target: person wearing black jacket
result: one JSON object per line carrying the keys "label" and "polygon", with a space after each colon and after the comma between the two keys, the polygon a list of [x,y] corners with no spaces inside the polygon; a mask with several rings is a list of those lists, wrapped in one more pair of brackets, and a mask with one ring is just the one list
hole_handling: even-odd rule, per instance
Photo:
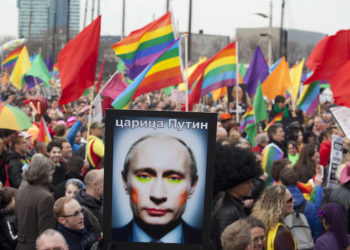
{"label": "person wearing black jacket", "polygon": [[0,248],[3,250],[13,250],[16,248],[18,236],[17,238],[17,224],[15,220],[14,210],[15,206],[15,197],[16,189],[11,187],[6,187],[0,191],[0,200],[2,199],[0,210]]}
{"label": "person wearing black jacket", "polygon": [[89,249],[101,237],[101,233],[95,234],[91,233],[86,230],[84,222],[83,208],[81,206],[74,198],[70,197],[62,197],[55,202],[54,207],[54,212],[58,222],[58,226],[57,230],[63,235],[68,245],[70,250],[80,250]]}
{"label": "person wearing black jacket", "polygon": [[20,186],[22,179],[22,173],[28,166],[29,168],[29,163],[26,158],[27,145],[23,137],[21,136],[16,136],[12,141],[13,152],[9,152],[7,156],[6,155],[6,160],[8,167],[8,171],[9,183],[11,187],[17,188]]}
{"label": "person wearing black jacket", "polygon": [[215,195],[214,209],[212,215],[212,223],[211,244],[214,249],[222,249],[220,241],[221,234],[227,226],[239,219],[249,216],[250,212],[250,209],[244,206],[243,201],[251,197],[253,186],[252,180],[261,175],[262,172],[258,162],[253,152],[248,149],[237,148],[232,145],[221,145],[217,144],[216,149],[215,171],[214,190]]}
{"label": "person wearing black jacket", "polygon": [[83,213],[84,215],[84,220],[85,228],[90,232],[94,233],[98,233],[102,232],[103,210],[103,200],[102,198],[104,194],[103,186],[104,184],[104,169],[98,170],[92,170],[87,173],[84,179],[84,182],[87,188],[79,190],[75,197],[76,199],[84,209]]}

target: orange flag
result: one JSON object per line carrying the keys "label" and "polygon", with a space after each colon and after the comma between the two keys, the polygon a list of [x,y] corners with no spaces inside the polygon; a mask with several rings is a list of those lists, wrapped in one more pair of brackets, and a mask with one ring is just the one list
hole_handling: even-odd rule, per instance
{"label": "orange flag", "polygon": [[265,96],[270,100],[272,100],[278,95],[286,96],[286,90],[291,87],[291,82],[289,73],[289,69],[288,62],[286,62],[284,56],[281,61],[274,70],[265,80],[262,85],[262,89],[264,96]]}
{"label": "orange flag", "polygon": [[227,87],[225,86],[223,87],[222,87],[218,89],[212,91],[213,98],[215,102],[222,96],[227,94]]}
{"label": "orange flag", "polygon": [[37,142],[44,142],[49,143],[51,141],[51,137],[47,127],[45,123],[45,121],[42,116],[40,120],[40,121],[38,137],[37,138]]}
{"label": "orange flag", "polygon": [[7,84],[8,78],[8,74],[6,70],[3,77],[2,85],[3,83],[3,85]]}

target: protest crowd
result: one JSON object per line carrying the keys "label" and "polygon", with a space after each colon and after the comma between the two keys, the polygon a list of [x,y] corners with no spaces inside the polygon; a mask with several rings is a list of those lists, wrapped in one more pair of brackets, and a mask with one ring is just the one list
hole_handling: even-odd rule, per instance
{"label": "protest crowd", "polygon": [[[245,82],[235,85],[228,86],[225,93],[217,98],[211,92],[198,101],[190,102],[191,111],[216,113],[217,119],[213,192],[210,229],[210,248],[219,250],[246,249],[350,249],[350,140],[331,113],[331,108],[337,105],[331,99],[320,103],[310,112],[306,112],[285,92],[266,98],[266,87],[268,83],[256,84],[252,95]],[[96,89],[90,87],[88,95],[80,95],[75,99],[60,105],[64,93],[66,99],[70,92],[53,85],[47,93],[40,87],[18,88],[9,82],[0,86],[0,119],[8,119],[2,110],[9,109],[13,113],[20,113],[27,117],[10,121],[18,123],[20,129],[0,128],[0,249],[102,249],[103,243],[104,169],[111,167],[104,164],[105,154],[105,121],[105,109],[116,108],[113,97],[102,94],[102,118],[99,122],[91,116],[92,102],[90,95],[99,93]],[[163,89],[157,89],[140,94],[130,102],[128,110],[184,111],[184,102],[179,102]],[[334,171],[331,163],[332,141],[335,135],[344,139],[341,162]],[[125,71],[117,75],[127,83]],[[100,89],[107,88],[107,79],[103,79]],[[23,125],[26,119],[30,120],[30,125]],[[252,116],[255,122],[249,122]],[[179,91],[176,86],[172,91]],[[330,186],[330,175],[333,182]]]}

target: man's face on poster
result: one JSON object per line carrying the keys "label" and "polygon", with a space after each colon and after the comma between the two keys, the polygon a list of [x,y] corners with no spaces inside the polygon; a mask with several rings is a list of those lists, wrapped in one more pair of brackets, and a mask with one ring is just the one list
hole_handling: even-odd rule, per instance
{"label": "man's face on poster", "polygon": [[127,173],[123,173],[123,178],[125,191],[130,197],[130,204],[134,217],[149,225],[154,225],[165,226],[175,221],[179,221],[185,211],[187,199],[191,198],[192,194],[194,193],[197,182],[197,178],[192,179],[191,160],[190,153],[186,147],[174,138],[168,137],[150,137],[140,142],[134,149],[129,165]]}

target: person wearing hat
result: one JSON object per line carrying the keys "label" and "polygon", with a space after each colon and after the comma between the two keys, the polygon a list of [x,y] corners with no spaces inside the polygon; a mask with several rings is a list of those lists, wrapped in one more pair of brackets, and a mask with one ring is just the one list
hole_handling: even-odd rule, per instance
{"label": "person wearing hat", "polygon": [[215,200],[215,204],[212,219],[212,230],[211,237],[213,246],[217,249],[221,249],[220,237],[225,228],[237,220],[241,218],[249,216],[250,210],[244,207],[243,201],[251,197],[253,186],[252,180],[257,177],[263,172],[253,152],[248,149],[239,148],[232,145],[221,145],[217,144],[216,149],[215,172],[214,188]]}
{"label": "person wearing hat", "polygon": [[104,159],[104,143],[102,139],[104,132],[104,124],[96,121],[95,121],[91,123],[90,128],[90,133],[86,147],[87,151],[87,157],[90,164],[92,168],[96,168],[99,169],[100,167],[101,161],[103,157]]}
{"label": "person wearing hat", "polygon": [[350,162],[348,162],[338,166],[338,168],[336,172],[336,178],[340,183],[340,185],[336,187],[331,189],[327,192],[326,191],[325,201],[323,202],[327,203],[331,202],[338,203],[343,209],[344,210],[347,221],[347,232],[350,233],[350,178]]}

